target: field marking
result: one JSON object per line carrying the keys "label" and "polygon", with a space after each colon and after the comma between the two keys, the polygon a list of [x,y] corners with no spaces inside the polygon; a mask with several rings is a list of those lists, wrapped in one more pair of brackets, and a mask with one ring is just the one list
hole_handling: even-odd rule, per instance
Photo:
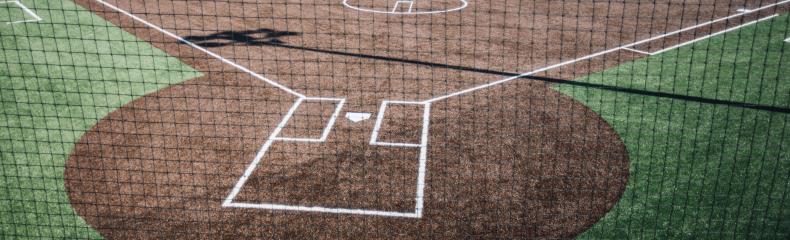
{"label": "field marking", "polygon": [[287,113],[280,122],[271,133],[268,138],[259,150],[251,163],[249,164],[244,173],[236,183],[228,196],[227,196],[222,205],[226,207],[231,205],[232,201],[238,194],[242,186],[245,184],[249,177],[254,171],[257,167],[263,157],[268,150],[279,134],[285,126],[298,107],[305,98],[298,98],[291,107]]}
{"label": "field marking", "polygon": [[[384,100],[381,104],[379,109],[374,127],[372,131],[371,138],[369,142],[370,145],[386,146],[401,147],[419,147],[423,146],[422,139],[420,143],[402,143],[384,142],[378,141],[379,134],[381,126],[383,122],[384,116],[388,105],[392,104],[411,105],[423,105],[424,110],[427,104],[423,102],[405,101],[396,101]],[[424,126],[427,123],[423,122]]]}
{"label": "field marking", "polygon": [[650,52],[638,50],[633,48],[628,47],[624,47],[626,48],[623,48],[623,50],[626,50],[642,54],[647,55],[655,55],[651,53]]}
{"label": "field marking", "polygon": [[[409,12],[397,12],[393,10],[391,11],[378,10],[365,8],[354,6],[348,3],[348,0],[343,0],[342,4],[346,7],[356,10],[364,12],[379,13],[385,14],[404,15],[430,14],[447,13],[461,10],[465,8],[469,5],[467,0],[457,0],[462,4],[459,6],[454,8],[442,10],[428,11],[411,11],[411,5]],[[398,2],[410,2],[406,0],[396,1],[396,8]]]}
{"label": "field marking", "polygon": [[313,212],[343,214],[369,215],[378,216],[393,217],[416,218],[420,218],[421,214],[414,212],[406,212],[384,211],[360,209],[336,208],[332,208],[313,206],[299,206],[293,205],[271,204],[265,204],[247,203],[235,202],[224,206],[228,207],[249,208],[292,211]]}
{"label": "field marking", "polygon": [[314,138],[276,137],[275,136],[274,140],[284,141],[299,142],[324,142],[327,138],[333,127],[340,112],[346,101],[346,99],[334,98],[317,98],[307,97],[308,98],[302,98],[303,101],[299,102],[300,106],[304,101],[328,101],[337,102],[336,106],[328,122],[324,128],[320,137],[316,139]]}
{"label": "field marking", "polygon": [[790,43],[790,38],[788,38],[783,41]]}
{"label": "field marking", "polygon": [[735,30],[761,22],[779,16],[778,14],[772,15],[755,20],[727,29],[711,34],[698,38],[679,44],[650,53],[650,55],[655,55],[659,54],[681,47],[703,40],[729,32]]}
{"label": "field marking", "polygon": [[631,51],[651,56],[660,54],[678,48],[703,40],[735,30],[767,20],[779,16],[778,14],[774,14],[766,17],[755,20],[733,27],[717,32],[710,34],[681,43],[652,52],[647,51],[643,51],[628,47],[623,48],[623,50]]}
{"label": "field marking", "polygon": [[[250,203],[234,202],[235,198],[258,166],[272,144],[277,141],[316,142],[325,142],[346,100],[337,98],[316,98],[304,97],[296,100],[283,118],[272,132],[269,137],[259,150],[252,162],[248,165],[243,174],[236,183],[222,203],[223,207],[251,208],[277,210],[282,210],[344,214],[371,215],[389,217],[422,218],[424,203],[425,178],[427,170],[427,152],[430,117],[430,103],[425,103],[410,101],[392,101],[386,100],[382,102],[381,109],[377,116],[374,130],[371,134],[371,145],[394,147],[420,148],[418,160],[417,179],[415,194],[415,203],[414,212],[383,211],[366,209],[336,208],[317,206],[306,206],[268,203]],[[402,143],[389,143],[376,141],[381,124],[384,118],[384,111],[388,104],[410,104],[423,106],[421,137],[420,144]],[[279,136],[298,108],[306,101],[337,101],[338,105],[319,139],[305,138],[284,138]]]}
{"label": "field marking", "polygon": [[394,13],[398,12],[399,8],[399,5],[402,3],[408,3],[409,5],[407,13],[411,13],[413,8],[414,1],[396,1],[392,11],[392,13]]}
{"label": "field marking", "polygon": [[11,24],[26,23],[42,21],[43,19],[40,17],[34,12],[28,8],[22,3],[20,1],[16,0],[17,1],[8,1],[0,2],[0,4],[7,4],[12,3],[16,5],[20,8],[29,16],[35,18],[33,19],[20,20],[18,21],[7,22],[5,23],[9,25]]}
{"label": "field marking", "polygon": [[736,12],[743,13],[747,13],[753,11],[754,11],[754,10],[746,8],[740,8],[736,10]]}
{"label": "field marking", "polygon": [[754,9],[748,12],[744,12],[717,19],[706,22],[659,35],[617,47],[605,50],[584,56],[540,68],[527,72],[488,83],[465,89],[444,95],[421,101],[424,103],[430,103],[443,100],[449,98],[487,88],[505,83],[510,81],[528,76],[581,61],[586,60],[620,50],[629,50],[626,48],[631,48],[638,45],[671,35],[708,25],[738,17],[770,8],[790,2],[790,0],[781,1]]}
{"label": "field marking", "polygon": [[133,19],[166,35],[203,52],[232,66],[257,78],[299,98],[305,98],[306,96],[296,91],[253,71],[247,68],[225,58],[220,55],[210,51],[179,36],[145,20],[120,8],[108,3],[103,0],[94,0]]}

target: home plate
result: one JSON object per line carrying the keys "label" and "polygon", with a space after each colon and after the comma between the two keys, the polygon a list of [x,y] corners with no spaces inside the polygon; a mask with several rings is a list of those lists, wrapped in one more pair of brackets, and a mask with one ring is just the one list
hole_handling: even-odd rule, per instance
{"label": "home plate", "polygon": [[345,117],[353,122],[358,122],[366,120],[370,118],[371,114],[369,113],[361,113],[351,112],[347,112],[345,116]]}

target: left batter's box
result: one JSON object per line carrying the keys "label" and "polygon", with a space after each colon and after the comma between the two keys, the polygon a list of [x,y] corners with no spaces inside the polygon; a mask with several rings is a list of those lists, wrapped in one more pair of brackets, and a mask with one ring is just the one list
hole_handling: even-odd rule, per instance
{"label": "left batter's box", "polygon": [[14,24],[41,21],[42,20],[36,13],[31,10],[20,1],[0,1],[0,22],[4,22],[6,24]]}

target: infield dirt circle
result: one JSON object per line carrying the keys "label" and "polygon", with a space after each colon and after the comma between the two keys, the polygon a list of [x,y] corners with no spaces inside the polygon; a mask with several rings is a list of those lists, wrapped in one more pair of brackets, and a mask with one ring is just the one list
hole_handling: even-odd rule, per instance
{"label": "infield dirt circle", "polygon": [[[65,168],[66,187],[76,212],[106,238],[206,239],[225,238],[445,238],[475,237],[498,238],[568,238],[578,235],[601,219],[617,203],[625,188],[629,172],[628,152],[616,132],[597,114],[571,98],[552,89],[553,83],[522,78],[458,94],[452,94],[506,78],[508,72],[526,72],[559,60],[582,56],[611,46],[604,40],[614,34],[625,43],[642,37],[621,29],[639,29],[641,23],[660,28],[662,24],[625,22],[637,13],[626,3],[594,4],[572,3],[559,10],[542,1],[530,1],[530,6],[514,6],[512,1],[470,2],[466,8],[450,13],[415,15],[361,12],[344,6],[341,1],[300,1],[292,4],[255,1],[207,1],[77,0],[83,6],[203,72],[204,76],[175,85],[132,101],[102,119],[77,144]],[[638,57],[620,51],[616,63],[597,58],[573,67],[574,72],[544,72],[546,76],[579,76]],[[597,26],[594,18],[587,19],[559,12],[581,13],[600,9],[625,15],[616,22]],[[552,35],[564,20],[592,30]],[[343,117],[348,113],[370,113],[370,119],[355,122]],[[572,43],[586,42],[566,53],[557,39]],[[413,101],[421,104],[391,104],[381,113],[382,101]],[[400,146],[370,144],[376,128],[379,142],[404,143]],[[656,8],[656,14],[678,15],[669,8]],[[521,20],[506,16],[523,7]],[[697,9],[712,17],[721,14],[711,9]],[[270,205],[304,207],[299,209],[273,209]],[[341,100],[310,100],[318,96]],[[182,42],[163,32],[183,37]],[[352,212],[330,212],[335,208]]]}

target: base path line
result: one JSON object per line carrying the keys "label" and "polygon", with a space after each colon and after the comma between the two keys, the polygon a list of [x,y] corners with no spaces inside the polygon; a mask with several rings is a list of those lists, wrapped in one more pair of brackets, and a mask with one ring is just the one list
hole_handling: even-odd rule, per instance
{"label": "base path line", "polygon": [[424,103],[430,103],[443,100],[452,97],[468,93],[498,85],[517,79],[566,65],[585,60],[620,50],[628,50],[625,48],[630,48],[635,46],[671,35],[690,30],[703,26],[712,24],[748,14],[754,13],[763,10],[785,4],[790,2],[790,0],[781,1],[748,11],[713,20],[692,26],[684,28],[667,33],[645,39],[610,49],[605,50],[595,53],[541,68],[485,84],[462,90],[422,101]]}
{"label": "base path line", "polygon": [[297,92],[277,82],[267,78],[247,68],[225,58],[220,55],[210,51],[179,36],[145,20],[118,7],[102,0],[94,0],[103,5],[121,13],[160,32],[194,48],[199,50],[232,66],[280,89],[298,97],[305,98],[305,95]]}

